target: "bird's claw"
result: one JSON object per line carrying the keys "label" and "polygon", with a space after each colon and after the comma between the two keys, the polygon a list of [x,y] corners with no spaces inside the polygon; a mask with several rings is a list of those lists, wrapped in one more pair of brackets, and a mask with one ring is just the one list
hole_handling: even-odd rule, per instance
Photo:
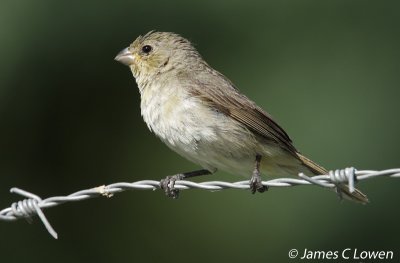
{"label": "bird's claw", "polygon": [[264,192],[268,190],[268,187],[263,185],[262,182],[262,180],[259,174],[258,173],[254,173],[250,180],[250,189],[253,195],[254,193],[255,195],[256,191],[257,191],[261,193]]}
{"label": "bird's claw", "polygon": [[166,195],[171,198],[176,199],[179,197],[179,190],[174,188],[175,182],[175,181],[183,179],[181,177],[181,175],[175,175],[173,176],[168,176],[160,181],[160,188],[164,190]]}

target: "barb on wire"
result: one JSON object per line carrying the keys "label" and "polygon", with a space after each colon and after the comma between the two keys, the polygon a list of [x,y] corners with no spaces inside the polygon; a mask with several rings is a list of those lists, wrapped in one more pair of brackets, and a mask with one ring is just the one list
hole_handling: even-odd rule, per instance
{"label": "barb on wire", "polygon": [[[116,183],[79,191],[66,196],[56,196],[43,199],[36,195],[18,188],[9,189],[11,193],[16,193],[26,198],[24,200],[13,203],[11,206],[0,211],[0,220],[5,221],[14,221],[21,218],[29,219],[33,216],[37,215],[40,219],[50,234],[57,240],[57,234],[45,216],[42,210],[46,208],[54,207],[66,202],[80,201],[91,198],[102,196],[110,197],[117,193],[129,190],[139,189],[140,190],[155,190],[160,188],[160,182],[152,180],[144,180],[130,183],[124,182]],[[287,187],[303,185],[316,185],[327,188],[334,188],[337,184],[344,183],[348,183],[350,192],[355,190],[354,184],[359,181],[381,176],[392,177],[400,177],[400,168],[379,171],[369,170],[364,170],[358,171],[353,168],[346,168],[340,170],[330,171],[328,175],[320,175],[309,177],[302,173],[298,174],[300,178],[280,178],[262,182],[263,185],[269,187]],[[215,181],[203,182],[199,183],[181,180],[175,182],[174,188],[180,190],[192,189],[194,188],[214,191],[226,189],[249,189],[249,180],[230,183],[229,182]]]}

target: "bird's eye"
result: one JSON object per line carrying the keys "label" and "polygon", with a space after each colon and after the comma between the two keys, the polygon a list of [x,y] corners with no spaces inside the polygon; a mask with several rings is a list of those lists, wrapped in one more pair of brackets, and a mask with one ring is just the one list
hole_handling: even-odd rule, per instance
{"label": "bird's eye", "polygon": [[146,45],[142,47],[142,51],[147,54],[151,52],[152,48],[150,45]]}

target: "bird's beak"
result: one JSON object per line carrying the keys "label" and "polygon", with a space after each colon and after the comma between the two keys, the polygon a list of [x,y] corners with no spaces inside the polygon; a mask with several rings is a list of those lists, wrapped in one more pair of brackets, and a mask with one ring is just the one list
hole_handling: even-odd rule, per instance
{"label": "bird's beak", "polygon": [[129,66],[133,64],[135,59],[134,55],[130,52],[128,48],[125,48],[125,49],[118,53],[116,57],[115,56],[115,60],[125,65]]}

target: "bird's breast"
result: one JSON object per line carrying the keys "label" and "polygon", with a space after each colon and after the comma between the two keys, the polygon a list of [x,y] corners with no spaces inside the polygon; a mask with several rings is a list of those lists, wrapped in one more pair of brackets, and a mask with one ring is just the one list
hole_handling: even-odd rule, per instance
{"label": "bird's breast", "polygon": [[206,109],[193,98],[191,98],[185,90],[181,88],[172,86],[173,87],[153,85],[143,90],[141,96],[141,112],[144,120],[147,124],[150,130],[154,132],[159,137],[170,147],[193,148],[188,150],[189,151],[196,147],[196,144],[206,131],[200,128],[199,117]]}

